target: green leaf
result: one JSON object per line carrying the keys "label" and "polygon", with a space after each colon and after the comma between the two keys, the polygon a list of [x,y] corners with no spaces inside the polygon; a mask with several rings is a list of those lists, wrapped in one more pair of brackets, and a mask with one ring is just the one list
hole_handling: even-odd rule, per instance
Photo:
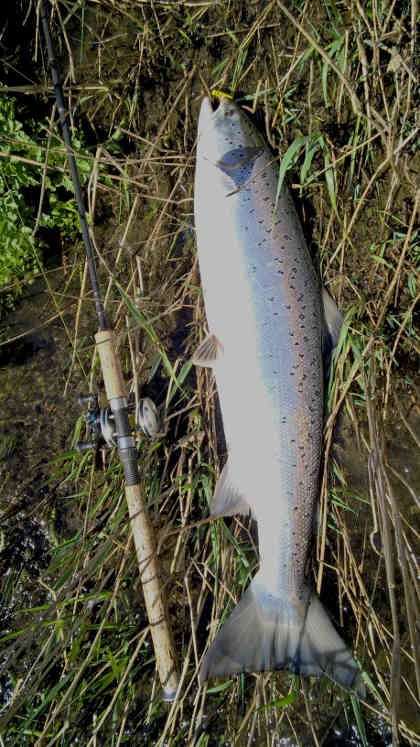
{"label": "green leaf", "polygon": [[318,135],[312,143],[308,139],[306,144],[305,151],[305,157],[304,162],[301,168],[300,175],[300,181],[302,185],[305,181],[311,166],[313,158],[315,154],[320,147],[320,136]]}
{"label": "green leaf", "polygon": [[297,691],[292,691],[287,695],[282,698],[277,699],[265,705],[264,705],[257,709],[259,711],[267,709],[272,707],[275,708],[283,708],[296,702],[297,695]]}
{"label": "green leaf", "polygon": [[228,680],[228,681],[207,690],[207,694],[216,694],[224,691],[230,687],[233,682],[233,680],[232,679]]}
{"label": "green leaf", "polygon": [[336,201],[336,192],[335,187],[334,172],[329,155],[329,153],[324,139],[322,134],[319,139],[324,155],[324,164],[326,169],[325,173],[325,177],[328,191],[332,207],[338,218],[338,211]]}
{"label": "green leaf", "polygon": [[296,162],[299,152],[308,140],[308,136],[298,136],[291,144],[286,152],[286,153],[281,161],[279,172],[273,217],[273,221],[274,221],[279,199],[285,177],[287,172]]}
{"label": "green leaf", "polygon": [[359,733],[361,739],[364,747],[368,747],[368,744],[366,736],[366,732],[363,719],[360,708],[360,702],[357,696],[351,693],[350,694],[350,698],[354,715]]}

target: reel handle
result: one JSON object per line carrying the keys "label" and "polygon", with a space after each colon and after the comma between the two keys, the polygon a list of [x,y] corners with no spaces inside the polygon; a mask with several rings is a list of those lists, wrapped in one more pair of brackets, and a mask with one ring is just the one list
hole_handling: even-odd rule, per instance
{"label": "reel handle", "polygon": [[75,449],[79,452],[88,451],[86,450],[94,449],[95,447],[95,442],[89,441],[78,441],[75,445]]}

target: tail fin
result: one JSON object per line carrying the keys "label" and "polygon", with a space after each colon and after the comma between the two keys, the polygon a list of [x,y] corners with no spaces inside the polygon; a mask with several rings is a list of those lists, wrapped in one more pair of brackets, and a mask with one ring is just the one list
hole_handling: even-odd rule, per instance
{"label": "tail fin", "polygon": [[308,590],[305,603],[293,604],[286,598],[275,597],[267,591],[266,587],[258,583],[258,573],[235,609],[219,632],[203,660],[200,672],[200,683],[205,682],[209,678],[226,676],[244,671],[256,672],[288,669],[296,674],[311,675],[325,674],[345,688],[355,690],[361,697],[366,692],[356,662],[336,631],[316,594]]}

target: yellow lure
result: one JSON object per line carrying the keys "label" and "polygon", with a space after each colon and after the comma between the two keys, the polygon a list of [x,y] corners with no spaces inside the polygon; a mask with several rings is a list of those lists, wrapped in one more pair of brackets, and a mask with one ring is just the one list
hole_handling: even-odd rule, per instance
{"label": "yellow lure", "polygon": [[225,93],[216,89],[212,89],[211,91],[211,95],[216,98],[218,99],[227,98],[231,100],[233,99],[233,96],[227,93]]}

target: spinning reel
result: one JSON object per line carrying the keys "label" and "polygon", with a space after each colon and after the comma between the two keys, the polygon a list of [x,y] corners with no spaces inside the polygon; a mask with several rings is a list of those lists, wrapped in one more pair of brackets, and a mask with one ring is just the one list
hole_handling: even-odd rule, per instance
{"label": "spinning reel", "polygon": [[[91,437],[91,441],[79,441],[76,445],[76,450],[81,451],[96,448],[101,439],[111,448],[118,446],[118,435],[115,424],[114,416],[109,406],[100,408],[97,395],[92,394],[85,396],[79,396],[78,401],[79,405],[87,405],[87,412],[85,418],[86,427]],[[130,399],[127,409],[128,414],[134,415],[135,431],[142,431],[145,437],[151,439],[157,436],[161,430],[161,421],[156,406],[150,398],[146,397],[139,400],[138,405]]]}

